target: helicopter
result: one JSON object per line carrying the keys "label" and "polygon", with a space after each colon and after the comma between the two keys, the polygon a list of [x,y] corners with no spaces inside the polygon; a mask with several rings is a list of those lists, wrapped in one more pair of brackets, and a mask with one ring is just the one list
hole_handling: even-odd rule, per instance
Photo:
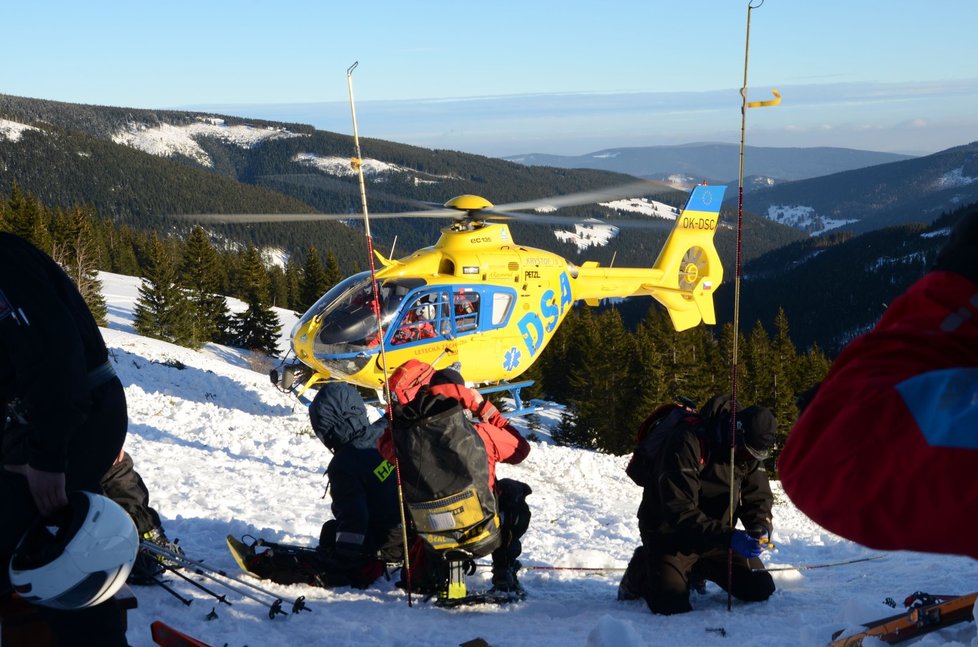
{"label": "helicopter", "polygon": [[[411,358],[435,367],[460,366],[469,384],[510,384],[538,359],[574,303],[580,301],[595,307],[602,299],[649,295],[666,307],[676,331],[716,322],[712,295],[723,280],[723,268],[713,241],[725,187],[701,185],[694,187],[651,268],[601,267],[591,260],[578,266],[549,251],[522,246],[512,236],[506,219],[554,224],[555,216],[513,212],[535,207],[532,202],[496,206],[478,195],[461,195],[446,202],[443,209],[380,216],[454,216],[457,222],[442,229],[438,242],[397,260],[373,250],[381,268],[352,275],[333,286],[302,315],[289,334],[295,361],[269,373],[277,387],[300,396],[306,389],[326,380],[339,380],[382,393],[386,375]],[[548,202],[553,206],[583,204],[579,196],[561,196]],[[649,192],[649,181],[617,189],[618,198],[631,191]],[[249,222],[247,215],[234,221]],[[291,215],[277,220],[296,220]]]}

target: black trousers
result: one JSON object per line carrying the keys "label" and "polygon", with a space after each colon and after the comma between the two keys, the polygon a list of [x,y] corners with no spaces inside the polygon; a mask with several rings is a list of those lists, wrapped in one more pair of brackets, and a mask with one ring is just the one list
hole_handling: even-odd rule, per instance
{"label": "black trousers", "polygon": [[149,505],[149,492],[140,475],[135,471],[133,460],[127,452],[121,461],[112,465],[101,479],[101,486],[105,495],[123,507],[133,520],[136,526],[140,536],[162,526],[158,512]]}
{"label": "black trousers", "polygon": [[751,602],[767,600],[776,588],[770,573],[762,570],[764,564],[757,558],[748,559],[736,554],[733,555],[731,586],[728,590],[728,550],[713,550],[701,554],[667,553],[652,550],[640,545],[635,551],[623,577],[621,589],[633,596],[643,598],[653,613],[666,615],[691,611],[689,590],[691,579],[712,581],[738,599]]}
{"label": "black trousers", "polygon": [[[72,440],[68,452],[68,464],[66,470],[66,488],[69,492],[80,489],[101,494],[100,480],[121,451],[127,428],[127,411],[124,391],[119,379],[115,378],[92,391],[93,404],[88,419]],[[120,615],[114,603],[110,601],[90,608],[70,611],[58,610],[41,607],[42,614],[51,627],[60,645],[103,647],[127,646]],[[26,531],[40,516],[33,502],[25,476],[0,469],[0,565],[0,593],[9,590],[10,584],[6,566],[18,542]]]}
{"label": "black trousers", "polygon": [[501,543],[499,547],[491,553],[493,574],[502,572],[514,567],[517,559],[522,552],[521,538],[528,529],[531,516],[530,510],[526,502],[526,498],[532,491],[527,484],[511,479],[498,479],[495,486],[500,524]]}

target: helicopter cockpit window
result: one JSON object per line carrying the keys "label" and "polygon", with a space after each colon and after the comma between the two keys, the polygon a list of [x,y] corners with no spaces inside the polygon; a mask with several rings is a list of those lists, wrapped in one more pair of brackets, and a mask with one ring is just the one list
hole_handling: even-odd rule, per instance
{"label": "helicopter cockpit window", "polygon": [[[335,287],[319,301],[328,301],[321,314],[321,322],[315,345],[316,352],[335,354],[358,351],[379,345],[378,327],[373,308],[374,293],[372,280],[368,271],[349,278]],[[425,284],[422,279],[393,279],[380,283],[380,304],[381,320],[386,328],[407,294]]]}
{"label": "helicopter cockpit window", "polygon": [[396,331],[390,340],[392,344],[397,345],[451,334],[451,322],[449,314],[447,295],[444,291],[436,291],[423,293],[415,298],[404,310],[404,314]]}

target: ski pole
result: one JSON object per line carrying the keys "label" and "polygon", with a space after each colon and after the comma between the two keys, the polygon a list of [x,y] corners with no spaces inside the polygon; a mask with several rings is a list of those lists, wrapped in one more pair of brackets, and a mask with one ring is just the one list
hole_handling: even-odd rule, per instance
{"label": "ski pole", "polygon": [[[282,598],[269,590],[236,577],[220,569],[216,569],[205,565],[199,560],[195,560],[160,547],[144,540],[141,545],[155,554],[163,556],[190,568],[197,574],[217,582],[229,589],[258,602],[270,608],[269,618],[274,618],[278,613],[287,614],[281,608],[283,602]],[[244,586],[248,587],[276,600],[270,604],[240,588],[219,579],[215,576],[220,576]],[[293,614],[305,609],[304,595],[292,602]]]}
{"label": "ski pole", "polygon": [[153,583],[157,585],[176,598],[186,606],[192,605],[193,600],[185,597],[181,595],[159,578],[153,577],[152,579]]}
{"label": "ski pole", "polygon": [[881,554],[868,557],[841,561],[821,564],[815,564],[787,567],[758,568],[750,569],[754,572],[761,572],[800,571],[829,568],[857,563],[872,561],[884,558],[888,555]]}
{"label": "ski pole", "polygon": [[227,600],[225,595],[219,594],[211,590],[200,583],[180,572],[176,568],[164,565],[163,564],[164,569],[186,581],[203,592],[215,598],[219,603],[223,603],[232,606],[231,602]]}

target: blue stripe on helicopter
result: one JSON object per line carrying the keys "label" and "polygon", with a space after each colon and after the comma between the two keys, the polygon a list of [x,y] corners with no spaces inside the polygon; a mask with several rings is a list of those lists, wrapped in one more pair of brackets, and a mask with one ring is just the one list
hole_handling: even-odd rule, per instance
{"label": "blue stripe on helicopter", "polygon": [[693,190],[685,207],[686,211],[698,211],[712,213],[718,213],[721,205],[726,187],[725,185],[715,185],[711,186],[701,185],[697,185]]}

